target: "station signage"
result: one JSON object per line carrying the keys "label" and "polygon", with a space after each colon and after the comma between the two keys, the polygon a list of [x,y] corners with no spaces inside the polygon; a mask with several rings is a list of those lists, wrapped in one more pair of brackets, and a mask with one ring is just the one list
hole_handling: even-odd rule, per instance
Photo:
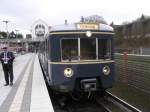
{"label": "station signage", "polygon": [[77,29],[80,30],[98,30],[99,28],[99,24],[91,23],[77,23],[76,26]]}
{"label": "station signage", "polygon": [[45,37],[45,36],[48,32],[49,31],[47,23],[42,20],[38,19],[40,20],[35,21],[31,28],[32,33],[32,37],[35,38],[40,38],[43,37],[41,38]]}

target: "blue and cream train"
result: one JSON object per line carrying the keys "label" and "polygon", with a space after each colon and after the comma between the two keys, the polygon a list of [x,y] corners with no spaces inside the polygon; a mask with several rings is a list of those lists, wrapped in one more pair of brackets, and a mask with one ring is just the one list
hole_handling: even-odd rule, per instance
{"label": "blue and cream train", "polygon": [[112,87],[114,79],[114,41],[113,36],[114,38],[114,32],[113,28],[108,25],[99,23],[76,23],[74,24],[66,24],[52,27],[49,33],[41,43],[40,45],[39,54],[39,58],[42,66],[45,73],[46,80],[49,86],[50,87],[60,92],[84,92],[99,91],[103,91],[107,89]]}

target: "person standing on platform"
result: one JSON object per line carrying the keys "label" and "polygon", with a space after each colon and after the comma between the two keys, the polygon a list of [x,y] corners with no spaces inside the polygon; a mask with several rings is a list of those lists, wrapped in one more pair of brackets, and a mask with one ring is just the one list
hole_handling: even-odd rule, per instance
{"label": "person standing on platform", "polygon": [[4,51],[0,54],[0,61],[1,61],[4,73],[6,84],[3,86],[8,86],[10,84],[11,87],[13,84],[13,61],[15,58],[13,53],[9,51],[8,52],[8,47],[6,46],[4,47],[3,48]]}

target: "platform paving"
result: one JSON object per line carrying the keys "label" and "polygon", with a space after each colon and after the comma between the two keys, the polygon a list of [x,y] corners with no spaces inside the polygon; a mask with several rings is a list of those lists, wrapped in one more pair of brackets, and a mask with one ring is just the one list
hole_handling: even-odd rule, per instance
{"label": "platform paving", "polygon": [[5,83],[4,78],[3,72],[0,64],[0,112],[54,112],[51,102],[45,83],[40,66],[37,54],[29,53],[31,54],[27,54],[19,56],[15,59],[14,66],[14,84],[11,88],[11,86],[4,86]]}

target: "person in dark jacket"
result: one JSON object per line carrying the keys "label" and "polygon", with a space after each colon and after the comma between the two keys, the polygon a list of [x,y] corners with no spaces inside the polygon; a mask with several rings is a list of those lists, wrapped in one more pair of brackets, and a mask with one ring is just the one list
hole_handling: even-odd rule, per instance
{"label": "person in dark jacket", "polygon": [[7,50],[9,49],[7,47],[3,47],[3,51],[4,50],[0,55],[0,61],[1,61],[4,73],[6,84],[3,86],[8,86],[10,84],[11,87],[13,84],[13,61],[15,58],[13,53]]}

